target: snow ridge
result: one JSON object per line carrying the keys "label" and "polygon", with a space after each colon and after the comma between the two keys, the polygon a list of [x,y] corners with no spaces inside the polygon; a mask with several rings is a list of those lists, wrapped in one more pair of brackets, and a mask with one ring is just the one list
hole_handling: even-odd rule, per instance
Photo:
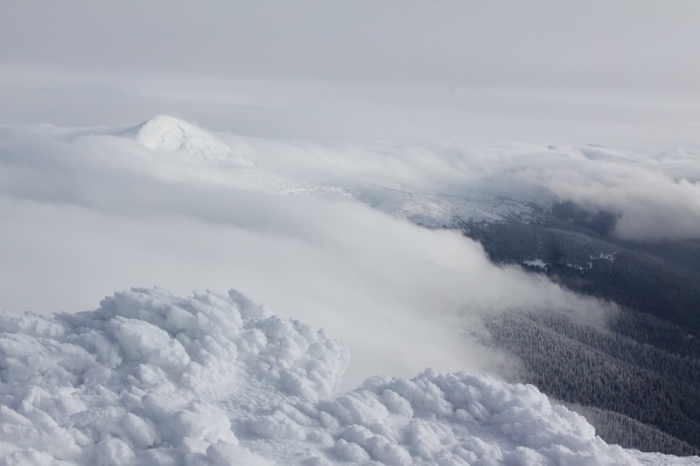
{"label": "snow ridge", "polygon": [[[345,346],[297,321],[279,318],[235,290],[223,295],[203,291],[183,299],[159,288],[125,291],[104,300],[96,311],[50,316],[0,314],[0,464],[156,465],[379,464],[398,466],[414,464],[465,465],[511,464],[624,465],[638,464],[634,453],[602,442],[585,419],[561,406],[553,406],[534,386],[505,384],[488,377],[462,373],[439,374],[429,369],[412,380],[379,376],[368,379],[360,388],[332,397],[350,357]],[[670,456],[646,456],[649,464],[673,464]]]}

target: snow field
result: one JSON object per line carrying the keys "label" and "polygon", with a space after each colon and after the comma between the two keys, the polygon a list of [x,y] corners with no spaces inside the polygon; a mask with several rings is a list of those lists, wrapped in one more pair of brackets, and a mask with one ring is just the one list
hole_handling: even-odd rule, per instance
{"label": "snow field", "polygon": [[126,290],[104,300],[96,311],[45,317],[28,313],[21,315],[3,314],[0,319],[0,465],[94,465],[239,465],[292,464],[317,465],[342,464],[429,465],[637,465],[636,456],[648,464],[670,464],[677,459],[661,455],[644,457],[603,442],[583,418],[561,406],[553,406],[534,386],[505,384],[485,375],[477,376],[462,373],[440,374],[428,369],[413,379],[378,376],[368,379],[360,388],[334,395],[350,356],[343,345],[297,321],[281,319],[234,290],[225,296],[206,291],[184,299],[158,288]]}

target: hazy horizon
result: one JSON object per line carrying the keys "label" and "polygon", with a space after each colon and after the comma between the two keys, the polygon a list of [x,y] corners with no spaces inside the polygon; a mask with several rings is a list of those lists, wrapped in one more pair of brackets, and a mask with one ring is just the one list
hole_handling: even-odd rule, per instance
{"label": "hazy horizon", "polygon": [[37,123],[85,126],[137,123],[158,114],[170,114],[219,130],[260,137],[336,140],[422,140],[465,144],[519,141],[535,143],[602,144],[639,150],[700,149],[698,106],[700,102],[700,31],[694,26],[700,12],[697,2],[580,1],[557,4],[543,2],[463,2],[439,1],[326,3],[320,2],[243,1],[203,6],[182,2],[124,2],[100,5],[81,1],[6,4],[0,23],[0,124]]}

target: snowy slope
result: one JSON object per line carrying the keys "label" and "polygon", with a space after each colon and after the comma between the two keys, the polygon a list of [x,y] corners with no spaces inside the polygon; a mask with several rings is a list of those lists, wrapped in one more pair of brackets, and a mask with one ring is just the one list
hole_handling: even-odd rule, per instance
{"label": "snowy slope", "polygon": [[169,465],[280,465],[383,464],[395,466],[414,464],[461,465],[579,465],[700,464],[698,457],[685,459],[628,451],[604,443],[582,417],[560,406],[553,406],[534,386],[505,384],[488,377],[462,373],[440,374],[428,370],[412,379],[375,376],[353,391],[334,393],[350,357],[344,345],[297,321],[281,319],[234,290],[224,297],[207,291],[184,299],[160,289],[134,289],[104,300],[96,311],[48,316],[5,314],[0,317],[0,464]]}
{"label": "snowy slope", "polygon": [[[393,216],[431,227],[453,226],[457,220],[488,222],[516,219],[529,223],[538,217],[537,206],[545,207],[562,200],[570,200],[614,212],[636,209],[637,201],[628,206],[625,198],[618,199],[618,192],[623,186],[632,192],[645,183],[667,184],[669,199],[676,196],[688,197],[690,193],[674,191],[698,188],[682,179],[696,180],[700,173],[696,160],[686,154],[647,156],[627,150],[611,149],[596,145],[577,148],[562,146],[513,145],[464,149],[436,146],[408,146],[385,143],[341,147],[319,146],[309,142],[264,140],[225,133],[216,134],[171,116],[159,115],[131,128],[113,133],[136,142],[157,158],[170,163],[184,163],[188,165],[177,179],[189,176],[201,180],[204,172],[210,172],[206,178],[225,184],[255,186],[269,192],[326,199],[355,199]],[[75,133],[81,137],[90,131],[83,129]],[[604,189],[610,189],[609,197],[599,194]],[[164,171],[172,171],[173,167],[162,166]],[[637,194],[643,197],[646,191]]]}

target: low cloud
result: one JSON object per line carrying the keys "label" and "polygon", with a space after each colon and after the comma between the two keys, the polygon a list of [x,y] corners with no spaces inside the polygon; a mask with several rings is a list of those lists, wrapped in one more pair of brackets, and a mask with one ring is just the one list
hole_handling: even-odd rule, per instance
{"label": "low cloud", "polygon": [[[570,294],[541,276],[528,275],[517,268],[502,268],[491,264],[480,245],[452,231],[429,231],[342,197],[321,200],[306,196],[284,196],[270,189],[270,179],[283,185],[289,178],[273,174],[257,178],[244,167],[224,167],[181,158],[176,153],[150,151],[131,138],[108,135],[72,135],[62,131],[9,130],[0,143],[0,260],[3,264],[0,280],[0,306],[5,310],[41,312],[92,309],[103,296],[130,286],[161,286],[186,295],[194,288],[222,291],[234,287],[267,304],[274,311],[322,327],[348,344],[354,357],[344,384],[351,386],[376,372],[410,376],[428,366],[441,370],[496,371],[504,361],[460,335],[460,330],[476,327],[484,314],[519,309],[552,309],[600,316],[606,308],[597,301]],[[391,172],[420,183],[434,183],[446,174],[445,157],[432,161],[431,152],[417,151],[403,161],[392,152],[371,169],[378,179]],[[274,145],[277,156],[312,160],[326,153],[297,145],[296,156],[290,146]],[[262,164],[263,148],[251,145],[245,154],[253,163]],[[365,179],[360,160],[338,172]],[[232,144],[233,151],[242,151],[244,146]],[[407,169],[395,171],[402,163]]]}
{"label": "low cloud", "polygon": [[593,146],[582,147],[524,144],[468,146],[376,144],[372,146],[321,147],[317,145],[264,140],[256,140],[229,136],[228,140],[262,166],[280,173],[289,173],[321,183],[328,181],[354,187],[372,184],[387,188],[447,196],[455,202],[481,202],[500,197],[546,205],[555,202],[572,201],[593,212],[604,210],[613,213],[619,219],[614,232],[619,238],[644,241],[700,239],[700,159],[697,153],[678,150],[655,154]]}

